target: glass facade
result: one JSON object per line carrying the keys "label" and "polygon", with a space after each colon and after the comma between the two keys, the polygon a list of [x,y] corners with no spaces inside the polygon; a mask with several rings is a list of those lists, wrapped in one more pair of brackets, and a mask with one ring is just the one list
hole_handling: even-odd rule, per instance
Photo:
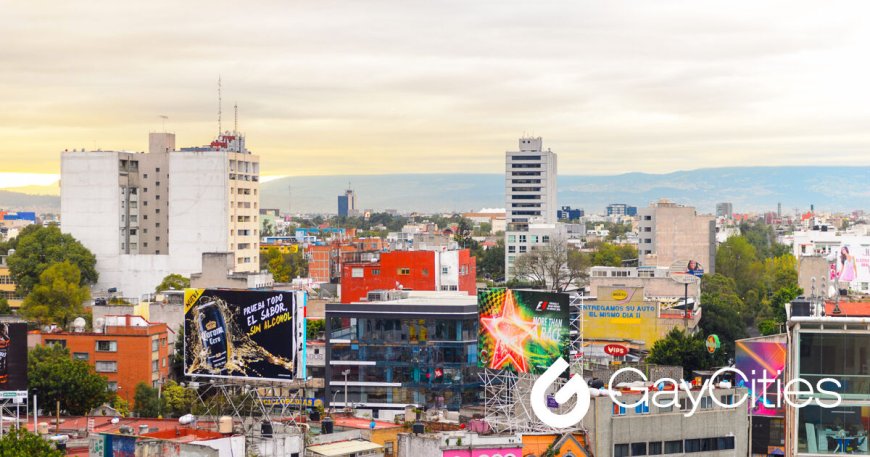
{"label": "glass facade", "polygon": [[[810,405],[795,409],[798,453],[804,455],[870,455],[867,438],[870,431],[870,368],[870,333],[841,331],[836,332],[802,329],[798,335],[798,353],[796,357],[799,378],[808,380],[814,390],[800,395],[797,401],[814,400]],[[819,406],[819,401],[826,405],[833,404],[833,395],[819,395],[818,382],[824,378],[833,378],[843,384],[838,388],[831,382],[822,383],[823,390],[837,392],[842,398],[841,404],[835,407]]]}
{"label": "glass facade", "polygon": [[348,371],[347,401],[351,403],[374,404],[416,404],[428,407],[444,407],[457,411],[460,406],[478,403],[480,381],[478,376],[477,341],[478,322],[476,315],[464,315],[434,314],[419,318],[384,316],[339,317],[328,313],[328,324],[330,355],[330,365],[328,369],[329,400],[344,403],[344,372]]}

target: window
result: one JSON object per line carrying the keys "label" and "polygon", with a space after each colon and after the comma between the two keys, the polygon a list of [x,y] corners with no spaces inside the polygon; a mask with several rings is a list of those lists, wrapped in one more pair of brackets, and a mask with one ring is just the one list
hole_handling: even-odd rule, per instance
{"label": "window", "polygon": [[683,411],[687,411],[691,410],[689,401],[687,398],[683,398],[679,400],[680,406],[680,410]]}
{"label": "window", "polygon": [[550,239],[548,235],[543,235],[542,238],[542,242],[545,243],[549,243]]}
{"label": "window", "polygon": [[400,275],[410,275],[410,268],[398,268],[397,270],[397,274]]}
{"label": "window", "polygon": [[160,195],[156,195],[155,198],[157,200],[161,199],[160,198]]}
{"label": "window", "polygon": [[159,186],[160,185],[160,181],[156,181],[156,186]]}
{"label": "window", "polygon": [[89,353],[83,352],[85,353],[80,352],[76,352],[74,353],[73,354],[73,358],[77,360],[89,361]]}
{"label": "window", "polygon": [[519,242],[522,243],[526,243],[527,241],[526,235],[519,235]]}
{"label": "window", "polygon": [[429,270],[427,268],[423,268],[422,271],[422,275],[424,276],[428,276],[429,274]]}
{"label": "window", "polygon": [[352,268],[351,271],[351,277],[354,278],[360,278],[364,277],[364,269],[360,267],[356,267],[358,268]]}
{"label": "window", "polygon": [[508,253],[515,253],[516,251],[516,246],[512,245],[511,245],[509,246],[508,247]]}
{"label": "window", "polygon": [[613,415],[626,415],[626,408],[615,403],[613,405]]}
{"label": "window", "polygon": [[618,444],[614,445],[614,457],[628,457],[630,456],[629,451],[629,445],[627,444]]}
{"label": "window", "polygon": [[697,439],[686,439],[685,442],[685,453],[701,452],[701,441],[703,440]]}
{"label": "window", "polygon": [[724,404],[725,405],[733,405],[734,403],[734,396],[732,395],[722,395],[724,396],[720,396],[720,403]]}
{"label": "window", "polygon": [[717,450],[727,450],[735,448],[735,437],[731,436],[726,437],[721,437],[717,438]]}
{"label": "window", "polygon": [[508,235],[508,243],[515,243],[516,241],[516,235]]}
{"label": "window", "polygon": [[705,396],[701,398],[700,403],[700,408],[703,409],[711,409],[713,406],[712,398],[709,396]]}
{"label": "window", "polygon": [[117,341],[112,341],[98,340],[96,342],[96,346],[95,350],[98,352],[117,352]]}
{"label": "window", "polygon": [[527,246],[525,245],[520,245],[519,248],[519,253],[526,253],[527,251]]}
{"label": "window", "polygon": [[662,452],[662,442],[649,442],[648,445],[648,455],[660,455]]}
{"label": "window", "polygon": [[97,361],[95,366],[96,372],[111,373],[117,372],[117,361]]}
{"label": "window", "polygon": [[668,413],[673,412],[673,405],[668,405],[670,406],[661,407],[658,409],[659,413]]}
{"label": "window", "polygon": [[638,414],[649,414],[649,403],[646,401],[635,407],[635,413]]}
{"label": "window", "polygon": [[112,392],[117,392],[118,388],[118,382],[116,381],[109,381],[108,384],[108,390]]}
{"label": "window", "polygon": [[159,339],[152,339],[152,352],[155,352],[159,350]]}
{"label": "window", "polygon": [[443,266],[441,269],[441,273],[444,274],[449,274],[449,266]]}
{"label": "window", "polygon": [[153,360],[152,363],[152,372],[157,372],[159,368],[159,361],[157,360]]}
{"label": "window", "polygon": [[155,170],[155,172],[160,172],[160,168],[158,166]]}
{"label": "window", "polygon": [[371,274],[375,276],[380,275],[380,269],[373,269]]}
{"label": "window", "polygon": [[631,449],[631,456],[642,456],[647,455],[647,445],[645,441],[641,443],[633,443],[630,445]]}
{"label": "window", "polygon": [[675,454],[683,452],[683,445],[682,441],[666,441],[664,444],[664,454]]}

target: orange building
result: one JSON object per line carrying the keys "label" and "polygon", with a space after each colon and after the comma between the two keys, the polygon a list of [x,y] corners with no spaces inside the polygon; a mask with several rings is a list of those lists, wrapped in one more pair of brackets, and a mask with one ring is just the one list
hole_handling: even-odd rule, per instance
{"label": "orange building", "polygon": [[545,434],[524,434],[522,437],[524,457],[540,457],[546,454],[552,445],[553,457],[578,456],[591,456],[591,454],[586,448],[585,437],[583,433]]}
{"label": "orange building", "polygon": [[44,333],[40,336],[42,344],[60,344],[68,349],[73,358],[87,361],[97,372],[108,379],[110,389],[115,391],[132,405],[136,387],[141,381],[154,387],[168,377],[169,367],[168,326],[163,323],[151,323],[139,316],[124,315],[126,316],[107,316],[101,333],[93,332],[66,332]]}

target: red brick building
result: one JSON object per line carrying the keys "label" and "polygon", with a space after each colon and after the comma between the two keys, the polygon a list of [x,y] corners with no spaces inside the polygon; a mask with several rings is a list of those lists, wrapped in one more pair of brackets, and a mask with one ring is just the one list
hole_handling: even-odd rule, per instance
{"label": "red brick building", "polygon": [[139,316],[108,316],[102,333],[90,332],[86,333],[68,332],[44,333],[40,336],[42,344],[60,344],[68,349],[73,358],[87,361],[100,374],[107,378],[110,389],[117,391],[120,396],[132,404],[136,385],[141,382],[154,386],[157,381],[165,380],[169,373],[169,354],[172,349],[168,345],[168,329],[165,323],[151,323]]}
{"label": "red brick building", "polygon": [[467,249],[445,251],[396,251],[381,253],[377,261],[364,261],[346,262],[342,265],[341,286],[341,303],[357,302],[366,298],[368,292],[375,290],[403,289],[429,291],[464,291],[472,295],[476,294],[476,260]]}

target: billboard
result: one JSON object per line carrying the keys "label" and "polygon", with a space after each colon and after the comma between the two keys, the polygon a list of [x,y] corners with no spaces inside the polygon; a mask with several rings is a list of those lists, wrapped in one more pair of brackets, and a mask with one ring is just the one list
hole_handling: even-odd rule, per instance
{"label": "billboard", "polygon": [[479,321],[479,366],[492,369],[505,369],[520,373],[542,374],[558,357],[569,360],[570,338],[569,296],[565,294],[536,291],[514,290],[503,288],[495,288],[478,291]]}
{"label": "billboard", "polygon": [[860,285],[870,282],[870,246],[856,243],[844,243],[838,249],[836,255],[836,260],[830,266],[830,276],[829,278],[832,282],[838,280],[840,289],[861,289]]}
{"label": "billboard", "polygon": [[27,325],[23,322],[0,322],[0,391],[24,391],[28,390],[27,367]]}
{"label": "billboard", "polygon": [[304,323],[301,337],[298,324],[305,321],[297,307],[297,294],[293,292],[208,289],[185,289],[184,352],[185,374],[191,376],[288,380],[295,378],[300,374],[297,364],[300,343],[304,344]]}
{"label": "billboard", "polygon": [[658,319],[658,303],[653,301],[645,301],[643,287],[623,287],[599,286],[597,292],[598,297],[594,300],[585,301],[581,306],[585,321],[584,330],[584,338],[588,340],[624,340],[641,341],[645,343],[647,348],[652,347],[653,343],[662,338],[669,332],[673,325],[666,325]]}
{"label": "billboard", "polygon": [[[736,341],[735,356],[735,368],[747,376],[749,383],[739,379],[738,385],[749,389],[748,393],[754,400],[751,405],[750,414],[758,416],[776,416],[783,417],[785,413],[782,400],[779,396],[785,382],[763,383],[758,381],[762,379],[777,379],[781,381],[784,376],[787,352],[785,335],[773,335],[772,336],[740,340]],[[752,389],[767,386],[766,401],[765,403],[763,392],[757,392]],[[780,406],[777,406],[778,397]]]}

